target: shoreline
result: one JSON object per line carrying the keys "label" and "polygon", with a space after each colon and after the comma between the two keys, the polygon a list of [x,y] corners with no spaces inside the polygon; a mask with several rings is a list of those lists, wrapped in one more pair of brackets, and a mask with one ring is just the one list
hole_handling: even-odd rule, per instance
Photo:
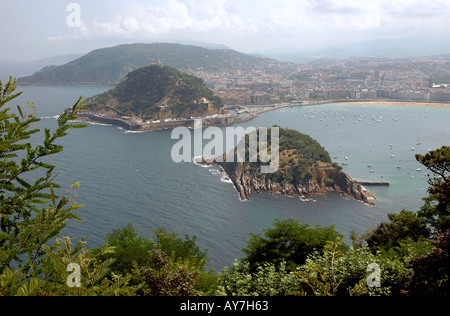
{"label": "shoreline", "polygon": [[225,175],[221,178],[232,184],[238,193],[241,202],[249,201],[253,193],[261,194],[262,193],[279,194],[286,197],[292,197],[297,196],[301,199],[308,199],[332,191],[338,193],[344,198],[352,198],[362,202],[369,206],[375,206],[376,196],[361,183],[353,179],[346,173],[342,171],[335,170],[336,172],[333,186],[323,185],[317,184],[314,190],[309,191],[306,187],[296,186],[292,183],[278,182],[269,182],[267,185],[266,179],[261,183],[255,185],[255,181],[254,174],[248,174],[245,167],[245,163],[238,163],[216,162],[208,162],[205,157],[197,157],[192,160],[197,165],[204,167],[218,166],[221,173]]}
{"label": "shoreline", "polygon": [[409,107],[421,107],[444,108],[450,108],[450,103],[431,102],[413,101],[395,101],[383,99],[378,100],[374,99],[360,100],[332,100],[320,101],[316,103],[308,103],[308,101],[300,105],[290,105],[284,104],[280,106],[274,107],[269,107],[253,112],[254,118],[258,117],[261,114],[277,110],[288,107],[293,108],[326,105],[344,105],[367,106],[390,106],[394,107],[398,106]]}
{"label": "shoreline", "polygon": [[[262,114],[265,113],[289,107],[293,108],[296,107],[317,106],[324,105],[344,105],[367,106],[390,106],[394,107],[398,106],[409,107],[450,108],[450,103],[427,102],[413,101],[395,101],[382,99],[384,100],[333,100],[321,101],[317,103],[306,103],[294,106],[284,104],[277,107],[269,107],[252,113],[252,114],[245,116],[238,116],[222,117],[219,119],[204,119],[204,126],[227,126],[242,122],[250,121]],[[137,124],[126,122],[125,120],[114,118],[109,118],[91,113],[80,113],[78,117],[77,121],[118,126],[130,131],[149,132],[175,128],[176,127],[193,127],[193,120],[178,121],[174,121],[148,125]]]}
{"label": "shoreline", "polygon": [[[75,121],[117,126],[132,132],[149,132],[158,131],[177,128],[178,127],[195,128],[195,119],[183,120],[175,120],[164,122],[145,124],[134,123],[120,118],[113,118],[90,113],[80,113]],[[203,127],[218,126],[216,127],[233,125],[234,124],[249,121],[258,116],[259,115],[250,115],[239,117],[233,116],[210,118],[203,118]]]}
{"label": "shoreline", "polygon": [[395,106],[416,107],[423,107],[446,108],[450,108],[450,103],[429,102],[419,101],[396,101],[383,99],[377,100],[368,100],[332,100],[325,102],[319,104],[338,104],[361,105],[372,106],[376,105],[383,106]]}

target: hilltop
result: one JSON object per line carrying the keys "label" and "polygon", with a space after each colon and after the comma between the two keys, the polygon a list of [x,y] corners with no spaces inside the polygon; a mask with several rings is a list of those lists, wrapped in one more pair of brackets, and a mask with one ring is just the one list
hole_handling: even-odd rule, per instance
{"label": "hilltop", "polygon": [[202,79],[182,72],[172,67],[157,65],[151,65],[134,71],[127,75],[124,81],[114,88],[100,95],[95,96],[86,100],[86,104],[90,111],[110,116],[125,116],[134,117],[144,120],[161,120],[169,118],[186,118],[217,114],[223,106],[223,101],[209,90]]}
{"label": "hilltop", "polygon": [[130,72],[156,62],[179,69],[181,71],[190,73],[199,71],[212,72],[219,72],[223,70],[238,69],[245,71],[260,68],[269,67],[278,62],[265,57],[258,57],[244,54],[228,49],[208,49],[196,46],[165,43],[156,43],[152,44],[135,44],[123,45],[95,50],[88,54],[66,64],[58,66],[49,66],[42,69],[31,76],[19,78],[18,83],[24,85],[115,85],[122,81]]}

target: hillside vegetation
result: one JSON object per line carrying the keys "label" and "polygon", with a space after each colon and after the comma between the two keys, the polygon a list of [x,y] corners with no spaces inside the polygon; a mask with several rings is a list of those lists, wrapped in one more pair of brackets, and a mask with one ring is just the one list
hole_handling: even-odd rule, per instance
{"label": "hillside vegetation", "polygon": [[176,44],[156,43],[154,44],[137,44],[123,45],[95,50],[82,57],[62,66],[49,66],[37,72],[32,76],[20,78],[17,83],[25,85],[104,85],[117,84],[131,72],[137,69],[147,66],[159,60],[161,64],[173,67],[185,72],[196,71],[217,72],[232,69],[251,70],[255,68],[268,67],[274,63],[280,63],[267,58],[256,57],[225,49],[213,50],[200,47]]}
{"label": "hillside vegetation", "polygon": [[223,106],[223,102],[220,98],[215,96],[206,86],[201,78],[200,78],[183,73],[172,67],[156,65],[151,65],[134,71],[127,76],[126,79],[115,88],[105,93],[91,98],[86,101],[89,109],[96,112],[109,113],[112,115],[125,116],[134,116],[145,120],[175,118],[187,118],[201,116],[208,114],[218,113]]}
{"label": "hillside vegetation", "polygon": [[[315,140],[309,136],[288,128],[283,129],[276,126],[279,130],[279,168],[276,173],[265,175],[269,180],[276,182],[285,182],[292,183],[299,185],[306,183],[313,178],[319,173],[319,169],[330,168],[341,168],[335,164],[333,164],[328,152]],[[264,176],[258,173],[261,166],[261,162],[247,164],[259,177]],[[268,148],[271,148],[271,128],[268,131]],[[246,140],[246,152],[249,153],[249,142],[247,135]],[[246,161],[251,161],[249,156]]]}

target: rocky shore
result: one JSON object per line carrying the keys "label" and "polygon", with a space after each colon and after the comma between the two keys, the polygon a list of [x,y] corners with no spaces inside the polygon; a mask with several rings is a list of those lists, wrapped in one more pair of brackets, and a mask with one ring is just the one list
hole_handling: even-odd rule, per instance
{"label": "rocky shore", "polygon": [[335,168],[327,168],[319,169],[315,177],[303,184],[296,185],[287,181],[279,182],[274,182],[264,175],[257,173],[245,163],[212,162],[208,162],[204,159],[198,159],[196,163],[207,165],[219,165],[227,175],[227,178],[233,183],[242,201],[249,200],[253,193],[262,193],[266,192],[280,194],[284,196],[298,196],[302,198],[309,198],[315,195],[323,194],[330,191],[334,191],[346,198],[352,198],[367,204],[372,204],[376,199],[373,193],[368,190],[362,185],[349,177],[346,173]]}

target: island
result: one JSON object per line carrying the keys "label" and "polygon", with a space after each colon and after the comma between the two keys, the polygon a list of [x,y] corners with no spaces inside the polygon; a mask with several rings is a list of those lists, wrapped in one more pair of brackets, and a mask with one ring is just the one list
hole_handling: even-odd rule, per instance
{"label": "island", "polygon": [[[227,162],[225,154],[221,159],[212,159],[205,157],[198,159],[197,163],[208,165],[219,165],[221,169],[233,183],[242,201],[249,200],[253,192],[260,193],[267,192],[279,194],[286,196],[298,196],[305,200],[315,195],[331,191],[335,191],[347,198],[352,198],[371,205],[376,199],[373,193],[368,190],[362,185],[343,172],[342,167],[332,161],[327,151],[315,140],[309,136],[291,129],[273,126],[279,128],[279,169],[274,173],[264,174],[260,172],[261,162],[248,162],[256,160],[250,159],[249,144],[249,134],[242,140],[245,144],[246,156],[245,162],[240,162],[236,159],[232,162]],[[267,140],[267,148],[271,149],[271,136]],[[271,129],[267,129],[269,136]],[[234,152],[236,156],[238,146]]]}

